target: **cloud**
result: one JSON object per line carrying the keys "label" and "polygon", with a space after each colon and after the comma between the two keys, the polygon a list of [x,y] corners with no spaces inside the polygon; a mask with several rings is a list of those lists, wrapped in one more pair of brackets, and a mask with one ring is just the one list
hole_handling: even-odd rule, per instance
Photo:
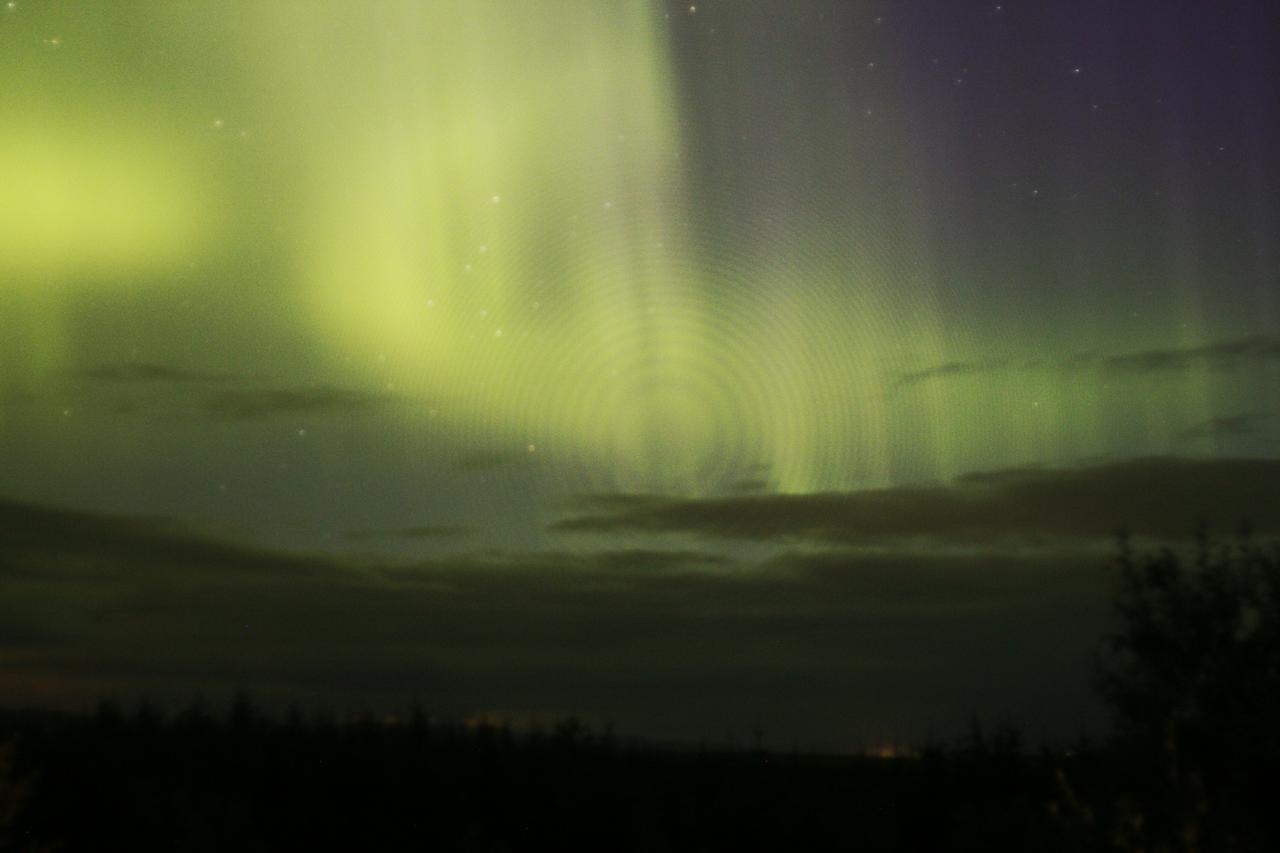
{"label": "cloud", "polygon": [[[903,714],[939,728],[1044,698],[1047,715],[1036,722],[1052,728],[1054,709],[1064,708],[1063,725],[1075,726],[1087,691],[1086,653],[1105,617],[1105,561],[1066,550],[1029,555],[798,551],[753,564],[701,549],[612,548],[597,551],[483,552],[410,561],[282,552],[213,538],[172,520],[105,515],[0,499],[0,683],[14,686],[9,701],[38,701],[81,707],[104,691],[179,703],[250,688],[266,702],[323,701],[350,707],[403,707],[415,693],[444,715],[492,707],[514,707],[613,719],[622,731],[673,737],[719,736],[744,718],[781,735],[831,747],[856,747],[862,732],[901,728]],[[1062,686],[1077,668],[1078,687]]]}
{"label": "cloud", "polygon": [[907,387],[938,378],[949,378],[969,376],[990,372],[1006,366],[1006,362],[997,360],[984,362],[954,361],[912,372],[901,374],[896,383],[898,387]]}
{"label": "cloud", "polygon": [[[1099,370],[1116,374],[1144,374],[1183,371],[1198,365],[1220,370],[1280,361],[1280,338],[1268,336],[1251,336],[1193,347],[1153,349],[1101,357],[1096,352],[1084,352],[1071,355],[1055,365],[1034,361],[1020,365],[1026,369],[1057,369],[1069,373],[1084,370]],[[898,375],[896,388],[905,388],[931,381],[982,375],[1010,367],[1010,362],[1003,360],[953,361]]]}
{"label": "cloud", "polygon": [[303,555],[283,554],[223,540],[202,533],[185,524],[165,517],[108,515],[40,505],[0,498],[0,559],[4,559],[0,574],[35,574],[43,555],[56,554],[58,577],[91,580],[104,577],[100,564],[127,569],[138,577],[155,570],[166,572],[177,562],[190,572],[213,570],[221,577],[248,573],[257,577],[278,572],[293,577],[322,570],[326,561]]}
{"label": "cloud", "polygon": [[212,383],[242,380],[244,377],[233,374],[200,371],[153,363],[127,363],[125,364],[102,366],[72,371],[69,375],[75,378],[109,382],[148,383]]}
{"label": "cloud", "polygon": [[459,525],[447,524],[434,524],[400,528],[357,530],[349,531],[343,534],[343,538],[352,541],[370,541],[380,539],[434,539],[455,538],[465,535],[469,532],[468,528]]}
{"label": "cloud", "polygon": [[797,578],[838,602],[857,601],[876,608],[933,609],[947,611],[966,609],[998,609],[1003,605],[1090,598],[1107,586],[1110,568],[1105,559],[1098,559],[1092,552],[1067,548],[1025,553],[979,550],[967,553],[939,553],[924,549],[893,551],[874,551],[843,549],[819,551],[792,551],[767,561],[768,570]]}
{"label": "cloud", "polygon": [[1264,431],[1272,417],[1272,413],[1259,411],[1214,418],[1193,425],[1176,434],[1178,439],[1187,441],[1210,438],[1220,439],[1255,435]]}
{"label": "cloud", "polygon": [[[193,370],[170,365],[137,362],[75,370],[65,375],[78,379],[113,384],[139,386],[192,386],[231,383],[243,386],[211,390],[201,403],[204,412],[215,419],[232,421],[253,420],[279,415],[349,414],[373,410],[405,400],[400,396],[388,393],[360,391],[327,385],[295,387],[242,387],[252,378],[244,375]],[[116,405],[116,411],[123,413],[138,411],[141,407],[139,400],[124,400]]]}
{"label": "cloud", "polygon": [[397,395],[350,390],[327,386],[291,388],[228,390],[210,396],[206,401],[205,410],[215,418],[225,420],[252,420],[278,415],[301,414],[306,415],[359,413],[378,409],[400,401]]}
{"label": "cloud", "polygon": [[946,486],[890,488],[839,493],[751,495],[696,499],[651,495],[590,495],[579,502],[580,511],[552,525],[558,532],[610,532],[681,533],[742,540],[808,540],[847,545],[867,545],[917,539],[956,543],[1010,539],[1029,541],[1044,537],[1093,539],[1110,536],[1123,525],[1140,534],[1179,538],[1192,533],[1203,519],[1230,526],[1248,518],[1259,530],[1280,532],[1280,459],[1190,459],[1154,457],[1068,469],[1019,469],[969,474]]}
{"label": "cloud", "polygon": [[1232,369],[1243,365],[1280,361],[1280,338],[1265,336],[1252,336],[1195,347],[1147,350],[1129,354],[1113,356],[1104,360],[1103,366],[1112,371],[1145,373],[1184,370],[1201,365],[1216,369]]}

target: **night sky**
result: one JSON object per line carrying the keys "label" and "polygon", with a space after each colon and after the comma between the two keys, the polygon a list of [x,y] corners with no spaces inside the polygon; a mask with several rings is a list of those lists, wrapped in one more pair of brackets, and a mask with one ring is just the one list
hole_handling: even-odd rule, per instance
{"label": "night sky", "polygon": [[529,722],[571,714],[649,737],[748,740],[839,749],[962,730],[971,716],[1057,739],[1098,731],[1106,719],[1090,693],[1090,660],[1108,629],[1116,530],[1126,525],[1143,541],[1186,542],[1203,520],[1227,537],[1247,518],[1262,535],[1280,534],[1280,12],[1273,1],[699,0],[696,5],[630,0],[440,0],[72,3],[17,0],[0,6],[0,696],[4,704],[85,708],[102,695],[179,704],[247,689],[267,703],[390,711],[416,700],[437,713]]}

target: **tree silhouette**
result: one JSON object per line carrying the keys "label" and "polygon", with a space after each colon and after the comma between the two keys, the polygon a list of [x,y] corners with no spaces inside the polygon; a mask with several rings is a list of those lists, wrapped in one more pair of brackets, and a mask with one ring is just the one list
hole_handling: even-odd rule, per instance
{"label": "tree silhouette", "polygon": [[1120,586],[1114,603],[1120,623],[1099,663],[1096,683],[1113,713],[1122,742],[1150,773],[1144,781],[1149,819],[1182,840],[1171,849],[1190,849],[1192,837],[1213,835],[1215,827],[1274,824],[1261,792],[1273,789],[1280,757],[1280,545],[1258,546],[1245,531],[1234,544],[1214,544],[1204,529],[1198,537],[1191,567],[1170,547],[1139,555],[1122,534],[1119,554]]}

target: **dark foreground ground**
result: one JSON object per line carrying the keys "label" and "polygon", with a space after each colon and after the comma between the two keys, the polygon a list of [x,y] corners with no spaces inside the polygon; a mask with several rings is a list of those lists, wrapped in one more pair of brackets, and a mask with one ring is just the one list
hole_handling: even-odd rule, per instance
{"label": "dark foreground ground", "polygon": [[1219,797],[1199,783],[1115,748],[1027,753],[1010,732],[927,749],[918,755],[898,758],[838,757],[706,749],[679,751],[594,734],[569,721],[543,733],[435,724],[419,713],[400,723],[267,720],[243,705],[218,718],[193,710],[167,719],[146,710],[124,714],[107,707],[88,717],[13,712],[0,715],[0,850],[492,850],[849,850],[1267,850],[1276,826],[1265,795]]}

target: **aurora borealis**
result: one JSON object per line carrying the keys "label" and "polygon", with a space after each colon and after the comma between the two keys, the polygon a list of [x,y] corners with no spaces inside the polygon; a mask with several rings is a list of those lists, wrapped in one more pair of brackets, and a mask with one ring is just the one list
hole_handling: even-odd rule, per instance
{"label": "aurora borealis", "polygon": [[1106,622],[1106,557],[1116,528],[1175,538],[1205,519],[1278,532],[1280,487],[1272,487],[1280,430],[1279,186],[1280,34],[1268,4],[962,2],[462,0],[69,3],[20,0],[0,9],[0,487],[0,686],[18,702],[77,704],[106,691],[177,699],[244,686],[273,697],[391,706],[417,694],[452,712],[581,713],[666,737],[718,736],[753,726],[835,747],[962,724],[970,710],[1068,734],[1093,724],[1087,659]]}

